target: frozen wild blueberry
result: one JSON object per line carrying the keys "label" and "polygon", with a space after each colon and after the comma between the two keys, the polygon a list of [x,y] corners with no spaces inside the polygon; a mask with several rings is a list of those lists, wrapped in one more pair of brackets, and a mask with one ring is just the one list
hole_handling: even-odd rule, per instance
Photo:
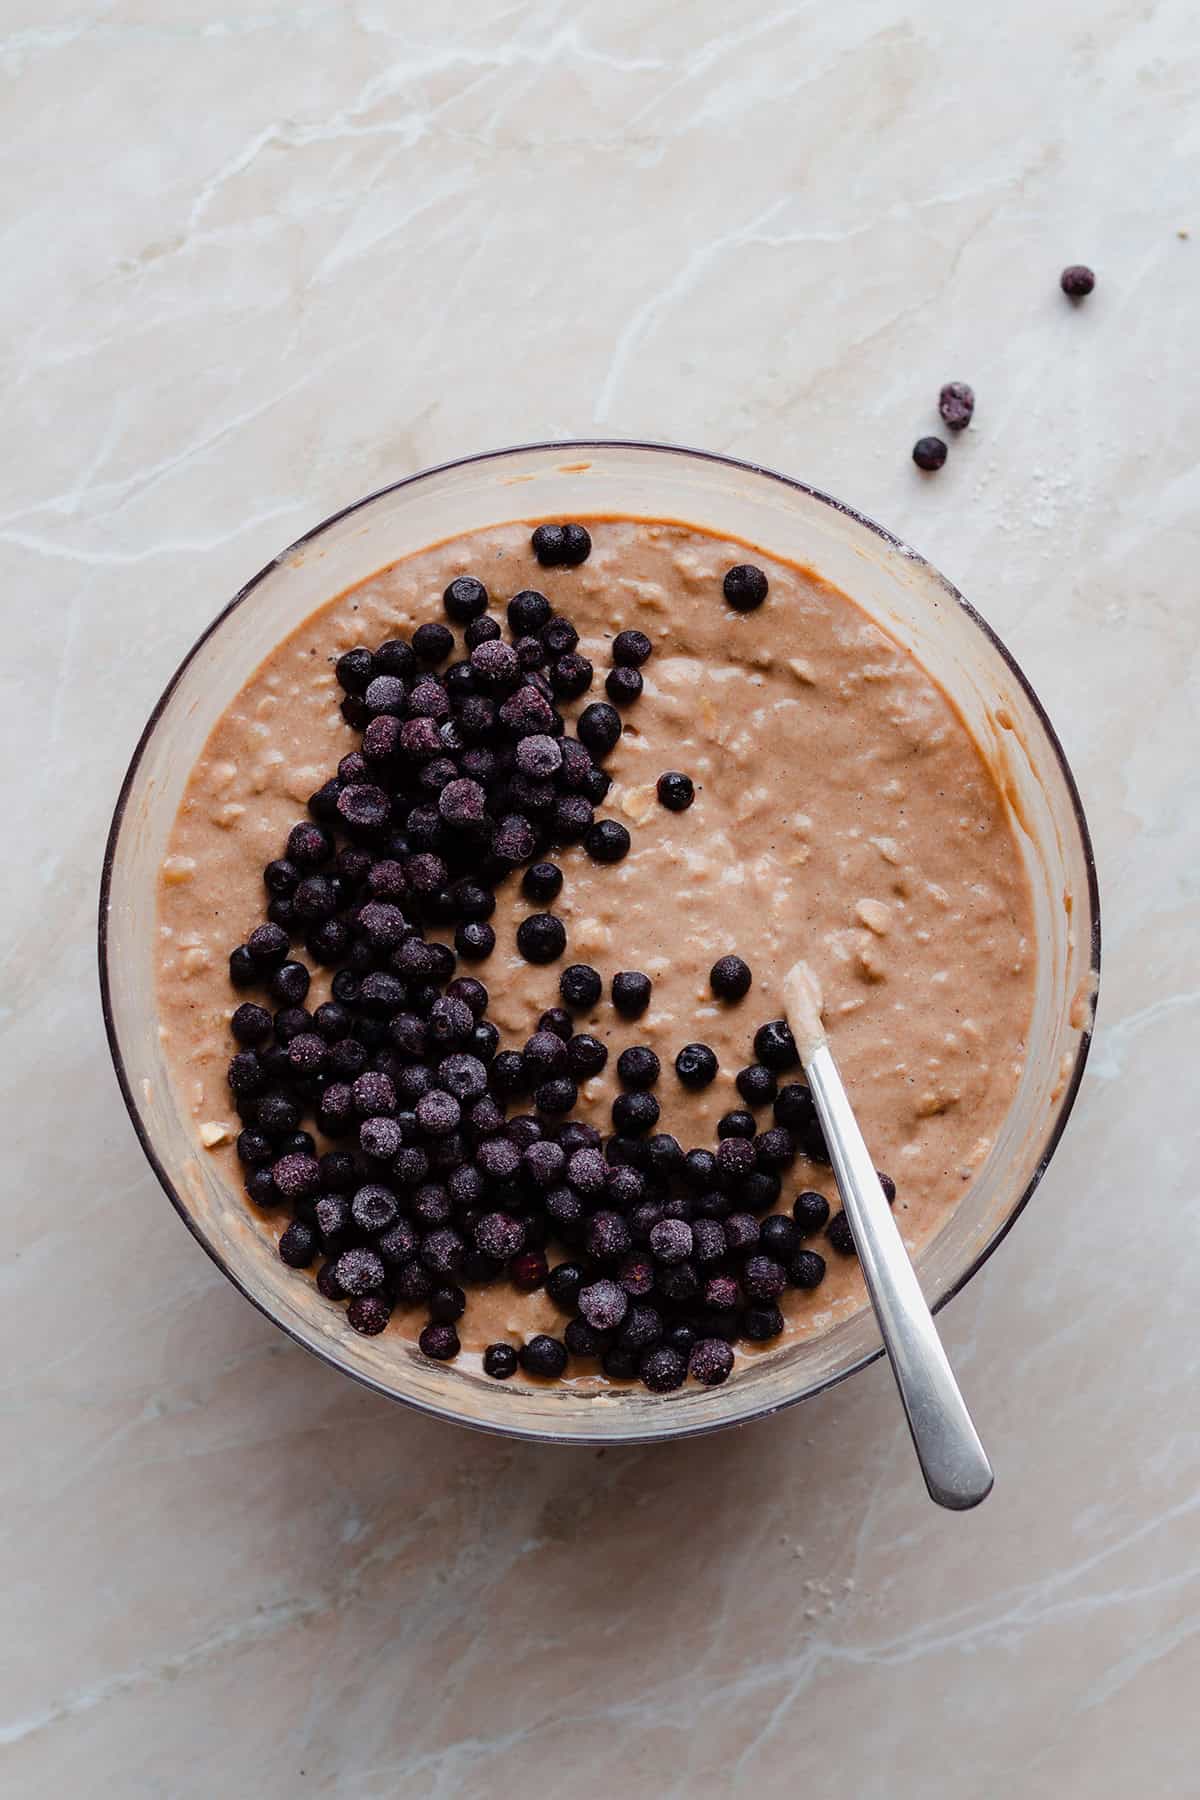
{"label": "frozen wild blueberry", "polygon": [[555,801],[551,814],[551,833],[556,843],[566,844],[580,841],[591,828],[594,816],[592,806],[584,796],[569,794]]}
{"label": "frozen wild blueberry", "polygon": [[548,1271],[545,1281],[545,1290],[553,1302],[565,1312],[574,1307],[585,1280],[584,1269],[578,1264],[564,1261]]}
{"label": "frozen wild blueberry", "polygon": [[557,738],[543,733],[533,733],[520,738],[515,751],[515,766],[523,774],[536,781],[548,780],[558,772],[562,764],[562,754]]}
{"label": "frozen wild blueberry", "polygon": [[647,1008],[651,999],[652,985],[647,975],[637,971],[620,971],[613,978],[611,988],[612,1003],[616,1011],[623,1017],[631,1019],[641,1016]]}
{"label": "frozen wild blueberry", "polygon": [[826,1262],[818,1253],[808,1250],[799,1250],[788,1264],[788,1278],[792,1285],[803,1290],[815,1289],[823,1279],[826,1271]]}
{"label": "frozen wild blueberry", "polygon": [[741,1304],[740,1290],[736,1279],[731,1275],[715,1275],[708,1280],[704,1289],[704,1305],[714,1312],[732,1312]]}
{"label": "frozen wild blueberry", "polygon": [[744,1110],[736,1109],[725,1114],[718,1120],[717,1135],[720,1140],[732,1137],[748,1139],[755,1138],[757,1127],[752,1114]]}
{"label": "frozen wild blueberry", "polygon": [[527,1070],[532,1080],[539,1081],[565,1072],[568,1062],[567,1041],[557,1031],[539,1028],[525,1043],[522,1052]]}
{"label": "frozen wild blueberry", "polygon": [[747,1308],[742,1317],[741,1335],[751,1341],[766,1341],[780,1334],[784,1327],[783,1317],[778,1306],[772,1303],[762,1303]]}
{"label": "frozen wild blueberry", "polygon": [[546,964],[560,957],[566,946],[566,931],[561,920],[554,915],[546,913],[528,915],[517,928],[516,941],[518,952],[526,961],[536,964]]}
{"label": "frozen wild blueberry", "polygon": [[430,1089],[417,1100],[415,1109],[417,1121],[421,1130],[431,1137],[443,1137],[457,1129],[461,1115],[460,1102],[444,1090]]}
{"label": "frozen wild blueberry", "polygon": [[668,1345],[657,1345],[646,1350],[639,1359],[638,1372],[644,1385],[652,1392],[663,1393],[672,1391],[682,1386],[687,1374],[687,1364],[683,1356],[676,1350]]}
{"label": "frozen wild blueberry", "polygon": [[660,803],[668,810],[674,812],[682,812],[692,805],[695,795],[694,785],[690,777],[678,771],[667,771],[658,778],[657,787],[657,796]]}
{"label": "frozen wild blueberry", "polygon": [[897,1191],[895,1182],[890,1176],[878,1170],[877,1177],[889,1205],[894,1203]]}
{"label": "frozen wild blueberry", "polygon": [[482,615],[470,623],[464,632],[464,645],[469,652],[485,642],[498,640],[502,635],[500,626],[494,618]]}
{"label": "frozen wild blueberry", "polygon": [[743,1138],[725,1138],[720,1141],[716,1153],[717,1166],[720,1178],[732,1190],[751,1173],[755,1166],[755,1147]]}
{"label": "frozen wild blueberry", "polygon": [[828,1225],[826,1235],[833,1248],[843,1255],[850,1256],[857,1253],[849,1221],[844,1211],[839,1209],[831,1218]]}
{"label": "frozen wild blueberry", "polygon": [[581,1289],[578,1296],[578,1309],[584,1320],[597,1331],[611,1331],[620,1327],[626,1316],[629,1306],[629,1299],[625,1290],[612,1279],[602,1279]]}
{"label": "frozen wild blueberry", "polygon": [[272,1029],[272,1018],[270,1013],[260,1005],[247,1002],[236,1008],[231,1020],[231,1030],[238,1042],[246,1046],[254,1046],[262,1043],[270,1036]]}
{"label": "frozen wild blueberry", "polygon": [[660,1060],[654,1050],[644,1045],[634,1045],[621,1052],[617,1061],[617,1075],[623,1086],[632,1089],[643,1089],[654,1085],[659,1078],[661,1067]]}
{"label": "frozen wild blueberry", "polygon": [[346,693],[359,694],[364,692],[374,673],[374,659],[370,650],[364,647],[357,647],[344,653],[337,661],[335,668],[336,679]]}
{"label": "frozen wild blueberry", "polygon": [[375,653],[374,661],[376,671],[403,678],[411,677],[415,671],[416,658],[410,645],[402,638],[388,640],[379,646]]}
{"label": "frozen wild blueberry", "polygon": [[536,528],[532,535],[531,543],[534,555],[543,567],[576,566],[585,560],[591,551],[591,538],[585,528],[577,524],[545,524]]}
{"label": "frozen wild blueberry", "polygon": [[[794,1067],[800,1061],[792,1034],[785,1020],[772,1020],[760,1027],[754,1036],[754,1052],[759,1063],[776,1072]],[[783,1118],[780,1123],[788,1123]]]}
{"label": "frozen wild blueberry", "polygon": [[777,1126],[758,1135],[755,1145],[757,1165],[760,1170],[776,1172],[788,1167],[795,1160],[796,1146],[793,1137],[785,1128]]}
{"label": "frozen wild blueberry", "polygon": [[316,1237],[311,1227],[299,1219],[294,1219],[279,1237],[278,1252],[281,1260],[290,1267],[303,1268],[310,1265],[316,1252]]}
{"label": "frozen wild blueberry", "polygon": [[313,1197],[320,1189],[320,1166],[314,1155],[301,1153],[284,1155],[277,1160],[272,1167],[272,1179],[277,1192],[282,1198],[293,1204]]}
{"label": "frozen wild blueberry", "polygon": [[453,1324],[433,1321],[426,1325],[419,1334],[418,1345],[423,1354],[432,1359],[442,1361],[451,1360],[458,1355],[461,1347],[458,1335]]}
{"label": "frozen wild blueberry", "polygon": [[644,684],[642,675],[638,669],[622,665],[618,665],[610,670],[605,680],[605,690],[609,698],[615,705],[620,706],[632,704],[641,696]]}
{"label": "frozen wild blueberry", "polygon": [[763,570],[751,564],[740,564],[729,569],[723,578],[723,591],[726,601],[736,610],[744,613],[755,609],[761,605],[767,596],[769,585],[767,577]]}
{"label": "frozen wild blueberry", "polygon": [[572,650],[557,657],[549,668],[549,681],[553,694],[560,699],[569,700],[578,698],[591,687],[594,672],[593,666],[589,660]]}
{"label": "frozen wild blueberry", "polygon": [[734,954],[727,954],[718,959],[710,970],[710,986],[715,996],[726,1001],[737,1001],[745,996],[752,984],[752,972],[744,960]]}
{"label": "frozen wild blueberry", "polygon": [[509,1279],[519,1294],[530,1294],[545,1281],[545,1257],[539,1249],[528,1249],[519,1256],[513,1256],[513,1262],[509,1266]]}
{"label": "frozen wild blueberry", "polygon": [[786,1271],[782,1265],[769,1256],[758,1254],[749,1257],[744,1266],[741,1279],[744,1292],[752,1300],[763,1302],[773,1301],[782,1293],[786,1284]]}
{"label": "frozen wild blueberry", "polygon": [[511,598],[506,608],[509,627],[515,637],[538,632],[549,622],[551,615],[550,603],[545,596],[536,590],[523,590]]}
{"label": "frozen wild blueberry", "polygon": [[454,942],[457,953],[468,961],[482,960],[490,956],[495,947],[496,937],[494,928],[484,920],[472,920],[460,925],[456,929]]}
{"label": "frozen wild blueberry", "polygon": [[525,871],[522,880],[522,890],[526,898],[538,904],[545,904],[554,899],[561,890],[563,883],[562,870],[551,862],[539,862],[530,865]]}
{"label": "frozen wild blueberry", "polygon": [[386,1262],[394,1264],[406,1263],[415,1255],[418,1245],[418,1236],[409,1220],[398,1219],[396,1223],[377,1238],[376,1247]]}
{"label": "frozen wild blueberry", "polygon": [[383,1117],[364,1120],[359,1129],[359,1145],[366,1156],[377,1161],[389,1161],[394,1158],[402,1147],[403,1135],[401,1128],[395,1119]]}
{"label": "frozen wild blueberry", "polygon": [[560,1340],[546,1334],[537,1334],[522,1346],[518,1354],[521,1366],[527,1373],[547,1378],[556,1378],[565,1371],[568,1358],[566,1348]]}
{"label": "frozen wild blueberry", "polygon": [[705,1386],[719,1386],[725,1382],[733,1368],[734,1356],[730,1345],[720,1338],[711,1337],[701,1339],[694,1343],[689,1353],[688,1368],[693,1378]]}
{"label": "frozen wild blueberry", "polygon": [[943,421],[949,429],[956,431],[962,430],[970,423],[974,408],[975,398],[973,391],[968,384],[960,382],[949,382],[941,388],[939,396],[939,411]]}
{"label": "frozen wild blueberry", "polygon": [[466,1295],[462,1288],[454,1284],[445,1284],[435,1288],[429,1298],[428,1304],[431,1320],[440,1323],[454,1323],[461,1317],[466,1307]]}
{"label": "frozen wild blueberry", "polygon": [[1091,268],[1085,265],[1071,265],[1063,269],[1060,278],[1060,286],[1065,295],[1073,299],[1080,299],[1090,294],[1094,289],[1096,277]]}
{"label": "frozen wild blueberry", "polygon": [[497,1342],[487,1346],[483,1355],[483,1367],[485,1374],[496,1380],[506,1380],[516,1373],[519,1363],[516,1350],[507,1343]]}
{"label": "frozen wild blueberry", "polygon": [[394,1275],[392,1284],[397,1301],[407,1305],[419,1304],[428,1298],[434,1287],[433,1278],[415,1257],[400,1264]]}
{"label": "frozen wild blueberry", "polygon": [[427,1233],[420,1243],[420,1258],[425,1267],[434,1275],[444,1277],[456,1272],[461,1266],[465,1250],[463,1240],[456,1231],[447,1226],[440,1226]]}
{"label": "frozen wild blueberry", "polygon": [[587,1032],[573,1035],[567,1045],[569,1070],[576,1081],[583,1081],[601,1072],[608,1061],[608,1049],[600,1040]]}
{"label": "frozen wild blueberry", "polygon": [[718,1072],[718,1061],[712,1049],[702,1043],[691,1043],[683,1047],[675,1059],[675,1067],[678,1077],[685,1087],[695,1091],[710,1084]]}
{"label": "frozen wild blueberry", "polygon": [[487,798],[483,788],[473,780],[460,777],[450,781],[442,788],[438,798],[438,812],[447,825],[456,830],[476,830],[484,821]]}
{"label": "frozen wild blueberry", "polygon": [[556,658],[574,651],[579,643],[578,633],[571,621],[560,616],[553,616],[541,630],[540,635],[549,657]]}
{"label": "frozen wild blueberry", "polygon": [[570,1112],[578,1102],[578,1086],[571,1077],[560,1076],[541,1083],[534,1091],[534,1104],[540,1112],[556,1116]]}
{"label": "frozen wild blueberry", "polygon": [[619,632],[613,641],[612,652],[614,662],[618,665],[636,668],[644,664],[652,653],[652,642],[641,630],[627,629]]}
{"label": "frozen wild blueberry", "polygon": [[346,1310],[347,1321],[358,1334],[370,1336],[377,1335],[384,1330],[391,1316],[391,1302],[381,1294],[372,1293],[351,1299]]}
{"label": "frozen wild blueberry", "polygon": [[593,860],[602,864],[612,864],[622,860],[628,853],[631,841],[629,831],[616,820],[604,819],[593,824],[583,837],[584,849]]}
{"label": "frozen wild blueberry", "polygon": [[455,623],[465,625],[480,618],[488,606],[488,592],[479,580],[471,576],[460,576],[450,582],[443,594],[443,603],[447,616]]}
{"label": "frozen wild blueberry", "polygon": [[382,1260],[374,1250],[363,1248],[351,1248],[341,1253],[336,1260],[334,1273],[345,1294],[354,1295],[366,1294],[382,1286],[385,1278],[385,1272]]}
{"label": "frozen wild blueberry", "polygon": [[665,1265],[680,1263],[693,1254],[693,1234],[691,1226],[682,1219],[664,1218],[652,1227],[649,1236],[649,1248],[656,1261]]}
{"label": "frozen wild blueberry", "polygon": [[620,1094],[613,1100],[611,1112],[614,1126],[619,1134],[629,1138],[635,1138],[652,1131],[659,1121],[660,1115],[659,1103],[650,1092],[638,1091]]}
{"label": "frozen wild blueberry", "polygon": [[618,1263],[632,1247],[629,1226],[621,1215],[611,1211],[602,1209],[594,1214],[588,1224],[585,1236],[585,1243],[588,1253],[601,1263]]}
{"label": "frozen wild blueberry", "polygon": [[825,1227],[830,1215],[829,1203],[821,1193],[811,1190],[799,1193],[793,1203],[793,1217],[802,1236],[811,1236]]}
{"label": "frozen wild blueberry", "polygon": [[799,1251],[801,1234],[795,1221],[784,1214],[773,1214],[761,1221],[760,1232],[760,1249],[785,1265]]}
{"label": "frozen wild blueberry", "polygon": [[595,969],[585,964],[572,964],[562,971],[559,982],[559,990],[565,1005],[580,1010],[589,1010],[597,1005],[602,992],[601,977]]}
{"label": "frozen wild blueberry", "polygon": [[525,1231],[519,1219],[506,1213],[494,1211],[484,1214],[474,1222],[473,1233],[476,1247],[498,1261],[504,1262],[519,1254],[524,1247]]}
{"label": "frozen wild blueberry", "polygon": [[368,1234],[385,1231],[396,1222],[399,1212],[398,1202],[390,1189],[379,1184],[369,1183],[359,1187],[352,1200],[350,1208],[351,1216],[359,1229]]}
{"label": "frozen wild blueberry", "polygon": [[948,450],[945,441],[935,436],[925,436],[916,441],[912,453],[912,460],[923,471],[932,472],[941,468],[946,461]]}
{"label": "frozen wild blueberry", "polygon": [[774,1073],[760,1064],[752,1064],[738,1072],[735,1083],[739,1094],[749,1106],[757,1107],[762,1106],[774,1100],[777,1092],[777,1081]]}
{"label": "frozen wild blueberry", "polygon": [[622,726],[620,716],[614,707],[605,702],[594,702],[583,710],[577,722],[577,734],[579,739],[595,756],[602,757],[612,750],[621,736]]}

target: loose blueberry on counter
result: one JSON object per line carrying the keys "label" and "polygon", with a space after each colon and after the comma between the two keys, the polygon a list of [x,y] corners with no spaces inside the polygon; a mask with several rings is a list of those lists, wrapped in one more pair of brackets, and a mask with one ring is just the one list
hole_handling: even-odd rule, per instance
{"label": "loose blueberry on counter", "polygon": [[723,591],[725,599],[735,610],[745,613],[756,609],[766,600],[769,587],[768,579],[763,570],[754,565],[740,564],[728,570],[723,579]]}
{"label": "loose blueberry on counter", "polygon": [[692,806],[695,796],[694,784],[689,776],[677,771],[666,771],[658,779],[656,792],[659,801],[668,811],[681,812]]}
{"label": "loose blueberry on counter", "polygon": [[949,451],[945,441],[935,436],[930,435],[920,438],[913,447],[912,458],[917,467],[926,472],[938,471],[945,463]]}
{"label": "loose blueberry on counter", "polygon": [[943,421],[950,430],[957,431],[965,429],[971,421],[975,403],[974,392],[968,384],[960,382],[950,382],[942,386],[939,395],[939,411]]}
{"label": "loose blueberry on counter", "polygon": [[710,970],[710,984],[713,994],[718,998],[732,1002],[742,999],[749,991],[752,984],[752,971],[743,959],[733,954],[727,954],[718,959]]}
{"label": "loose blueberry on counter", "polygon": [[718,1060],[712,1049],[701,1043],[691,1043],[683,1047],[675,1059],[676,1074],[686,1088],[698,1090],[710,1084],[718,1072]]}
{"label": "loose blueberry on counter", "polygon": [[1094,290],[1096,278],[1091,268],[1085,265],[1071,265],[1063,269],[1060,278],[1060,285],[1063,293],[1073,300],[1084,298]]}

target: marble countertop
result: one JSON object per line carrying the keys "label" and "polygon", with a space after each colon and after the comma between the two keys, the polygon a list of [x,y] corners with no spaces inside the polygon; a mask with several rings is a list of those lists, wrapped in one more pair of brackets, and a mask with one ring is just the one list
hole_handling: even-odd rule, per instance
{"label": "marble countertop", "polygon": [[[8,6],[0,40],[6,131],[4,332],[5,1058],[2,1789],[14,1795],[403,1797],[833,1795],[865,1800],[1194,1794],[1200,1591],[1195,1075],[1200,925],[1197,877],[1198,155],[1199,24],[1186,0],[1016,3],[988,21],[949,0],[831,6],[656,0],[270,5],[228,15],[204,0]],[[943,1321],[999,1476],[989,1503],[957,1518],[927,1504],[884,1366],[776,1420],[692,1445],[615,1453],[519,1448],[406,1415],[307,1358],[242,1301],[182,1230],[141,1159],[111,1076],[98,1013],[93,932],[99,860],[115,789],[148,709],[194,635],[251,572],[322,515],[396,476],[479,447],[589,433],[674,439],[765,461],[847,498],[916,544],[961,586],[1017,651],[1061,731],[1091,813],[1106,909],[1106,965],[1094,1059],[1069,1134],[1027,1217]],[[908,460],[946,378],[975,384],[977,421],[933,480]],[[1057,291],[1059,268],[1080,259],[1098,268],[1096,294],[1075,309]]]}

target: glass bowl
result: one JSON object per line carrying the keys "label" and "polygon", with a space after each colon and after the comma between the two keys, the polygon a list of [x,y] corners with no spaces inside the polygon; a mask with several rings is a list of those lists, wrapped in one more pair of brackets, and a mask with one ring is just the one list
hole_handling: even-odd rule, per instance
{"label": "glass bowl", "polygon": [[430,543],[512,519],[620,514],[695,523],[813,568],[847,593],[917,656],[958,707],[1006,791],[1031,876],[1039,954],[1029,1052],[1011,1113],[971,1187],[917,1262],[922,1287],[935,1308],[959,1291],[1008,1231],[1036,1188],[1063,1130],[1086,1063],[1099,965],[1098,896],[1089,834],[1074,780],[1049,720],[1009,651],[949,582],[907,546],[847,506],[779,474],[721,456],[653,444],[585,441],[527,446],[473,457],[415,474],[345,509],[308,533],[256,575],[199,638],[154,708],[122,785],[107,845],[100,902],[100,973],[106,1028],[123,1097],[151,1167],[188,1228],[240,1291],[300,1344],[380,1393],[449,1420],[524,1438],[580,1443],[642,1442],[694,1435],[769,1414],[843,1379],[882,1353],[870,1307],[816,1338],[747,1360],[721,1389],[687,1386],[668,1396],[614,1388],[601,1401],[571,1386],[495,1382],[468,1370],[431,1362],[393,1332],[365,1339],[278,1258],[270,1238],[235,1191],[198,1154],[193,1126],[172,1089],[157,1030],[155,997],[156,877],[186,780],[215,722],[261,658],[304,617],[345,588]]}

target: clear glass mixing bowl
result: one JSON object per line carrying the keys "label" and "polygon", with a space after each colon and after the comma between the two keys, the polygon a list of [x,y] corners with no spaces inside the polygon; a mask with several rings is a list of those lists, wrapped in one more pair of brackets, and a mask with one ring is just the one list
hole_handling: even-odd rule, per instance
{"label": "clear glass mixing bowl", "polygon": [[244,1201],[197,1153],[194,1128],[172,1089],[158,1035],[155,1004],[156,880],[183,787],[213,725],[259,660],[310,611],[382,566],[438,540],[511,519],[619,514],[696,523],[813,568],[848,593],[919,658],[954,701],[992,763],[1011,804],[1032,880],[1039,954],[1029,1055],[1010,1116],[967,1194],[918,1261],[922,1286],[935,1308],[955,1294],[995,1248],[1034,1192],[1064,1128],[1086,1060],[1099,966],[1098,894],[1088,831],[1074,780],[1047,716],[1011,654],[950,584],[907,546],[847,506],[773,472],[715,455],[646,443],[572,442],[522,447],[468,458],[400,481],[337,514],[311,531],[254,577],[203,634],[172,679],[145,728],[120,792],[106,852],[100,907],[100,968],[106,1026],[119,1081],[135,1128],[160,1183],[192,1233],[240,1290],[299,1343],[379,1392],[444,1418],[521,1437],[580,1443],[638,1442],[692,1435],[769,1414],[845,1378],[882,1352],[869,1308],[821,1336],[750,1360],[719,1390],[688,1386],[669,1396],[614,1389],[602,1403],[571,1387],[504,1383],[426,1359],[394,1333],[362,1338],[280,1259]]}

